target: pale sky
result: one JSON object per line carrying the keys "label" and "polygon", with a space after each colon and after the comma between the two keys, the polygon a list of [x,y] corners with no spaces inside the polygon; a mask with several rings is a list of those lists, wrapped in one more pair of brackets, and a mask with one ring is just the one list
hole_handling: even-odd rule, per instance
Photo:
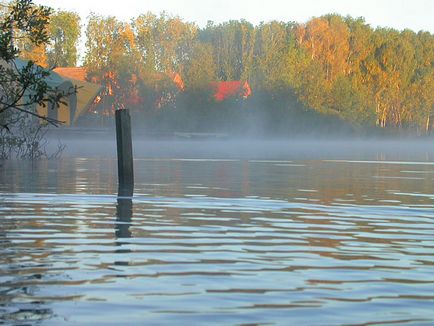
{"label": "pale sky", "polygon": [[304,22],[315,16],[319,16],[330,13],[335,13],[357,17],[363,16],[372,27],[382,26],[394,28],[400,30],[407,28],[417,31],[422,30],[434,33],[434,0],[210,0],[79,0],[35,0],[36,3],[47,5],[56,9],[70,10],[79,13],[84,21],[91,11],[98,14],[115,16],[124,21],[128,21],[132,18],[149,11],[157,14],[165,10],[168,14],[178,15],[188,22],[195,22],[202,28],[209,19],[217,23],[233,19],[239,19],[243,18],[255,25],[262,21],[266,22],[272,20]]}

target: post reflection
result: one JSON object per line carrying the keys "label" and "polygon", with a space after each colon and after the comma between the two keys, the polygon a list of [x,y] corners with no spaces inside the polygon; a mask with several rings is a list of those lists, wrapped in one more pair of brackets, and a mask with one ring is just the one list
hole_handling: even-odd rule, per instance
{"label": "post reflection", "polygon": [[116,215],[116,220],[117,222],[115,232],[116,238],[131,238],[131,233],[130,229],[132,217],[132,210],[133,206],[132,203],[132,199],[124,198],[117,198]]}

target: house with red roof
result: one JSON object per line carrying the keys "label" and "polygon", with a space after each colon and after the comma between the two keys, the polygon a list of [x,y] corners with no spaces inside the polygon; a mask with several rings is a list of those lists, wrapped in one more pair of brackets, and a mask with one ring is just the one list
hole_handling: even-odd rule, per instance
{"label": "house with red roof", "polygon": [[84,67],[58,67],[53,70],[60,75],[68,78],[85,82],[87,82],[87,69]]}
{"label": "house with red roof", "polygon": [[212,82],[210,85],[213,91],[213,95],[216,101],[219,102],[233,97],[237,97],[245,99],[249,97],[252,93],[250,86],[246,80],[245,82],[239,81],[222,81],[218,82]]}
{"label": "house with red roof", "polygon": [[[37,110],[39,114],[61,121],[67,126],[71,126],[75,124],[80,116],[86,113],[92,104],[99,95],[102,88],[100,84],[92,83],[87,81],[87,70],[83,67],[58,67],[51,73],[52,79],[55,78],[60,81],[62,81],[62,85],[68,85],[69,89],[63,90],[69,93],[73,87],[77,91],[72,95],[68,97],[67,103],[61,103],[50,111],[47,106],[38,106]],[[55,87],[61,89],[60,86],[57,86]]]}

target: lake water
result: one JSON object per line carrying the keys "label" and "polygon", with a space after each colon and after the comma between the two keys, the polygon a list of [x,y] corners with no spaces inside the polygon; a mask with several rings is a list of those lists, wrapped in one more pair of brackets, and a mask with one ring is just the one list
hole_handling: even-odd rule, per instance
{"label": "lake water", "polygon": [[434,325],[434,165],[432,150],[410,155],[373,151],[366,155],[356,150],[344,155],[340,152],[306,155],[264,152],[256,157],[239,151],[224,156],[220,151],[194,152],[183,156],[172,147],[162,155],[156,148],[147,155],[138,155],[135,161],[136,186],[133,200],[117,200],[116,161],[110,157],[88,154],[84,157],[67,156],[58,161],[21,162],[15,161],[1,162],[0,175],[0,325],[189,325],[208,324],[231,325],[340,325],[401,324]]}

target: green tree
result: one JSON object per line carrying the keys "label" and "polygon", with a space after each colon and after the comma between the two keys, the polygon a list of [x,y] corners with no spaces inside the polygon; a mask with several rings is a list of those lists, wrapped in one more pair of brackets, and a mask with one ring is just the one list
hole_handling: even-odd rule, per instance
{"label": "green tree", "polygon": [[48,7],[34,5],[31,0],[17,0],[8,6],[6,13],[0,22],[1,27],[0,34],[0,114],[6,114],[12,110],[23,112],[49,121],[55,123],[49,119],[38,115],[38,114],[30,109],[35,104],[45,105],[48,103],[58,103],[64,94],[60,94],[50,87],[47,83],[46,78],[50,72],[36,65],[31,60],[21,67],[16,61],[21,52],[19,48],[15,47],[14,41],[17,39],[24,39],[36,46],[42,45],[48,43],[48,35],[46,29],[51,11]]}
{"label": "green tree", "polygon": [[186,65],[184,71],[184,79],[186,86],[186,90],[204,90],[209,87],[209,85],[211,82],[216,80],[216,68],[215,64],[213,60],[213,50],[211,45],[197,42],[192,49],[192,53],[191,57],[189,61]]}
{"label": "green tree", "polygon": [[371,84],[374,89],[374,98],[376,103],[378,124],[383,128],[388,124],[395,126],[402,127],[404,120],[405,108],[403,104],[416,67],[415,54],[413,45],[397,31],[388,29],[383,29],[376,32],[380,42],[373,54],[373,61],[371,65]]}
{"label": "green tree", "polygon": [[293,45],[293,40],[290,31],[291,26],[280,22],[274,21],[269,23],[259,25],[256,32],[254,55],[254,67],[251,72],[252,77],[251,81],[254,88],[263,89],[273,92],[273,90],[279,91],[282,88],[286,88],[294,70],[294,66],[289,64],[290,55],[290,51]]}
{"label": "green tree", "polygon": [[244,20],[239,21],[231,20],[229,22],[217,25],[212,22],[208,22],[208,24],[204,29],[200,31],[199,40],[212,46],[214,54],[214,61],[217,68],[217,76],[219,80],[244,80],[249,79],[253,61],[253,55],[255,40],[255,29],[253,25]]}
{"label": "green tree", "polygon": [[33,61],[23,62],[17,59],[21,53],[20,49],[14,45],[16,41],[28,42],[36,47],[46,44],[48,40],[47,27],[51,10],[47,7],[34,5],[31,0],[17,0],[7,5],[2,5],[3,13],[0,19],[0,127],[0,158],[8,158],[14,153],[19,157],[34,158],[46,154],[41,141],[42,137],[40,119],[56,125],[61,122],[38,114],[35,109],[37,104],[52,107],[56,106],[68,94],[57,90],[49,85],[47,81],[50,72],[39,66],[35,65]]}
{"label": "green tree", "polygon": [[190,59],[191,51],[197,32],[197,28],[195,24],[185,22],[178,17],[173,17],[163,13],[159,17],[150,13],[138,16],[132,23],[136,38],[137,50],[139,51],[141,62],[148,72],[156,71],[166,73],[183,73],[183,68],[186,63]]}
{"label": "green tree", "polygon": [[58,11],[51,15],[48,30],[50,41],[47,51],[48,65],[52,67],[57,66],[65,67],[70,66],[76,66],[78,58],[78,43],[81,31],[80,30],[80,18],[77,13],[65,11]]}

